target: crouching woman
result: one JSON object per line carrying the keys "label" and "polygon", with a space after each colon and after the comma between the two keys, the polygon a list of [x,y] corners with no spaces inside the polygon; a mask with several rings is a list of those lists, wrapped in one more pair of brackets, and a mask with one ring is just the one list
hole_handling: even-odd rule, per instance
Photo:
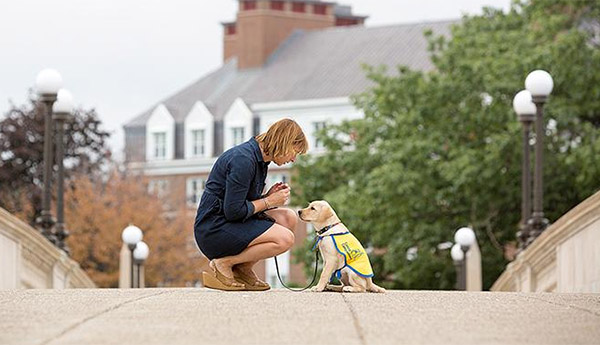
{"label": "crouching woman", "polygon": [[287,184],[280,182],[272,186],[266,194],[262,195],[269,165],[272,162],[279,166],[296,160],[297,155],[307,153],[308,143],[299,125],[291,119],[284,119],[275,123],[264,133],[226,151],[215,162],[206,182],[205,189],[198,208],[194,226],[195,239],[202,253],[210,260],[208,272],[203,272],[203,283],[206,287],[224,290],[268,290],[270,286],[259,279],[253,270],[253,266],[260,260],[278,255],[290,249],[294,242],[294,230],[298,221],[296,212],[282,207],[290,197],[290,188]]}

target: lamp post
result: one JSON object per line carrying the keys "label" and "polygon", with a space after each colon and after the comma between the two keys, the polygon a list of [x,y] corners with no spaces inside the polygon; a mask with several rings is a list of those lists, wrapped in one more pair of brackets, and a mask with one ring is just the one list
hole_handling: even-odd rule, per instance
{"label": "lamp post", "polygon": [[549,221],[544,217],[543,208],[543,141],[545,134],[545,129],[543,117],[543,107],[553,88],[553,81],[551,76],[548,72],[541,70],[535,70],[528,75],[525,81],[525,86],[532,96],[532,100],[536,107],[536,119],[535,130],[536,134],[535,153],[534,190],[534,198],[533,211],[531,221],[531,226],[527,242],[528,245],[543,232],[548,225]]}
{"label": "lamp post", "polygon": [[52,143],[52,105],[56,100],[58,91],[62,85],[62,78],[56,70],[52,69],[44,69],[37,75],[36,80],[35,87],[41,101],[44,105],[45,111],[44,148],[43,159],[44,163],[43,180],[44,187],[41,216],[36,219],[36,223],[41,227],[41,231],[44,236],[55,245],[57,241],[52,231],[52,229],[56,221],[51,214],[50,207],[51,185],[51,177],[53,164]]}
{"label": "lamp post", "polygon": [[455,266],[456,272],[456,290],[466,290],[466,286],[463,285],[466,280],[463,276],[464,272],[462,268],[462,264],[464,260],[464,254],[461,249],[459,244],[454,244],[451,249],[451,256],[453,260]]}
{"label": "lamp post", "polygon": [[57,101],[53,104],[54,120],[56,123],[57,134],[56,141],[56,149],[58,168],[57,193],[57,221],[55,231],[57,246],[68,254],[69,250],[65,240],[69,234],[64,225],[64,139],[64,126],[65,122],[70,120],[72,116],[73,106],[73,99],[71,93],[64,89],[60,89],[57,96]]}
{"label": "lamp post", "polygon": [[131,224],[125,228],[122,233],[122,238],[123,242],[127,245],[130,251],[130,277],[131,281],[130,287],[132,288],[134,287],[133,266],[134,256],[133,254],[137,244],[142,240],[143,236],[142,230],[135,226]]}
{"label": "lamp post", "polygon": [[461,284],[462,290],[467,290],[467,268],[466,264],[467,260],[467,256],[466,254],[471,246],[475,243],[475,233],[471,228],[467,227],[462,227],[456,231],[454,236],[455,242],[459,245],[461,250],[463,254],[462,267],[462,278]]}
{"label": "lamp post", "polygon": [[530,234],[530,229],[529,220],[531,216],[531,192],[530,151],[529,142],[531,125],[535,117],[536,109],[535,105],[532,101],[531,93],[525,89],[516,94],[513,100],[513,107],[518,116],[519,121],[522,123],[523,132],[522,141],[523,148],[522,167],[522,202],[521,219],[517,235],[520,250],[524,250],[527,246],[527,241]]}
{"label": "lamp post", "polygon": [[143,264],[147,258],[149,253],[149,248],[145,242],[140,241],[137,245],[133,253],[134,261],[136,266],[137,272],[137,288],[142,288],[140,283],[145,281],[139,277],[141,277],[140,268]]}

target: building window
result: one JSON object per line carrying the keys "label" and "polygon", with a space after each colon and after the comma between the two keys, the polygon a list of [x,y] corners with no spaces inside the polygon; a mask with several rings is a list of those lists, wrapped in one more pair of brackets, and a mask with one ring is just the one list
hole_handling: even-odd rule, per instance
{"label": "building window", "polygon": [[187,181],[187,189],[186,196],[187,204],[192,207],[197,207],[205,188],[205,180],[201,178],[189,178]]}
{"label": "building window", "polygon": [[284,9],[284,1],[272,1],[271,0],[270,7],[272,10],[283,11]]}
{"label": "building window", "polygon": [[293,12],[304,13],[305,11],[305,3],[295,2],[293,3],[292,4],[292,10]]}
{"label": "building window", "polygon": [[158,133],[153,133],[153,135],[154,151],[153,149],[154,158],[166,158],[166,133],[164,132],[156,132]]}
{"label": "building window", "polygon": [[252,10],[256,9],[256,1],[243,1],[243,10]]}
{"label": "building window", "polygon": [[313,13],[316,14],[321,15],[325,15],[326,13],[327,6],[326,5],[318,4],[314,4],[313,7]]}
{"label": "building window", "polygon": [[168,185],[168,181],[166,180],[150,180],[148,186],[148,192],[151,194],[158,196],[159,198],[163,198],[167,195]]}
{"label": "building window", "polygon": [[203,130],[194,130],[191,132],[192,136],[192,152],[193,156],[204,156],[205,154],[205,131]]}
{"label": "building window", "polygon": [[314,121],[313,126],[314,147],[316,150],[324,147],[323,141],[318,138],[317,137],[317,133],[323,129],[325,128],[325,122],[315,122]]}
{"label": "building window", "polygon": [[236,128],[232,128],[232,134],[233,142],[233,146],[239,145],[239,144],[243,143],[244,139],[244,128],[242,127],[234,127]]}

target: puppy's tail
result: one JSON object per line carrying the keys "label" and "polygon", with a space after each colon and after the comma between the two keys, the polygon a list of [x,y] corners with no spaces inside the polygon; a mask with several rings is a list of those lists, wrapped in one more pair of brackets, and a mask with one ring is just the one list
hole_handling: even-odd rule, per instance
{"label": "puppy's tail", "polygon": [[367,278],[367,291],[371,292],[380,293],[385,293],[386,291],[384,288],[380,287],[374,283],[373,282],[371,278]]}

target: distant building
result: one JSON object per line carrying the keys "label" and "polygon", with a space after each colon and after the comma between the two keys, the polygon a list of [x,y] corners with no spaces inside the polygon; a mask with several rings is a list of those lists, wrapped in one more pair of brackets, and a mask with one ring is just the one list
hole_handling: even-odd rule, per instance
{"label": "distant building", "polygon": [[[322,152],[324,146],[315,138],[314,133],[328,124],[334,124],[350,119],[361,118],[365,115],[351,104],[349,97],[367,90],[371,84],[360,64],[389,66],[391,71],[399,64],[418,70],[429,70],[433,68],[424,31],[430,29],[437,35],[449,35],[451,21],[387,26],[367,28],[363,26],[366,17],[354,15],[350,7],[331,2],[308,0],[298,1],[240,0],[236,22],[224,23],[224,65],[173,95],[157,103],[125,125],[125,154],[128,168],[143,173],[150,181],[149,188],[166,198],[171,209],[189,208],[190,212],[195,211],[212,165],[222,152],[268,129],[271,124],[283,117],[290,117],[297,121],[307,135],[310,142],[310,153]],[[280,257],[280,268],[286,279],[302,283],[304,278],[300,265],[290,265],[289,255],[285,254]],[[271,164],[266,188],[278,181],[290,182],[289,165],[280,167]],[[262,273],[271,284],[277,280],[271,259]],[[296,230],[296,242],[301,244],[306,236],[306,223]]]}

